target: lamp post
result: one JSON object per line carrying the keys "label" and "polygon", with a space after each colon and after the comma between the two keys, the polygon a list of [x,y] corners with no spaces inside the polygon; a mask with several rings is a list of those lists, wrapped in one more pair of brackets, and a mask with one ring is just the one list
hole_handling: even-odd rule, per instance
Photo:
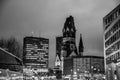
{"label": "lamp post", "polygon": [[71,80],[73,79],[73,73],[72,75],[73,70],[71,68]]}
{"label": "lamp post", "polygon": [[77,78],[80,78],[80,74],[79,73],[80,69],[77,69]]}
{"label": "lamp post", "polygon": [[64,59],[65,55],[63,54],[65,54],[64,50],[61,50],[61,64],[62,76],[62,80],[63,80],[64,68]]}
{"label": "lamp post", "polygon": [[79,69],[77,69],[77,78],[79,78]]}
{"label": "lamp post", "polygon": [[93,68],[95,67],[91,66],[91,77],[93,77]]}
{"label": "lamp post", "polygon": [[8,75],[9,69],[6,69],[7,76],[7,80],[11,79],[10,78],[9,73]]}

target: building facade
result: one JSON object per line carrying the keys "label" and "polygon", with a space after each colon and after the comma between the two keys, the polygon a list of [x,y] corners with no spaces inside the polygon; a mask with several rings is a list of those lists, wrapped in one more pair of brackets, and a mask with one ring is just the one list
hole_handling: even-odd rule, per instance
{"label": "building facade", "polygon": [[37,37],[25,37],[24,39],[23,54],[23,62],[25,66],[25,69],[29,69],[34,71],[38,73],[39,75],[43,75],[44,76],[48,71],[48,67],[49,61],[48,63],[49,57],[49,40],[45,38]]}
{"label": "building facade", "polygon": [[103,38],[104,40],[104,52],[105,60],[106,76],[107,80],[120,80],[120,5],[119,5],[115,8],[103,18],[103,22],[104,34]]}
{"label": "building facade", "polygon": [[80,76],[84,76],[89,77],[94,76],[100,74],[102,74],[103,76],[104,72],[104,57],[92,56],[77,56],[79,57],[74,57],[67,59],[64,60],[64,75],[71,76],[74,78],[76,78],[74,77],[80,78]]}

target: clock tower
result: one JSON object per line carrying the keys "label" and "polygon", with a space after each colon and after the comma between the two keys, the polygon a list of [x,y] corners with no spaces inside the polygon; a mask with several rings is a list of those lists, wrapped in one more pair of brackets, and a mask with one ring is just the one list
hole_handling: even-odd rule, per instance
{"label": "clock tower", "polygon": [[63,55],[64,57],[77,56],[78,55],[77,50],[75,42],[76,43],[75,37],[76,39],[76,31],[74,23],[74,20],[72,16],[68,16],[70,17],[67,17],[65,23],[64,22],[64,27],[62,31],[63,33],[63,43],[62,47]]}

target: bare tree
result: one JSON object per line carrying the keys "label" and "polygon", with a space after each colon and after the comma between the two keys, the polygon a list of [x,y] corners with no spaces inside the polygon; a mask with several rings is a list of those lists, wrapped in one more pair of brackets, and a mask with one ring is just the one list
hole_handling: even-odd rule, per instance
{"label": "bare tree", "polygon": [[0,41],[0,47],[4,48],[5,50],[6,46],[6,40],[3,38],[1,38]]}
{"label": "bare tree", "polygon": [[22,58],[22,45],[17,41],[18,40],[13,37],[10,37],[10,38],[6,40],[3,38],[0,39],[0,47],[4,48],[5,49],[9,52],[15,55],[20,58]]}

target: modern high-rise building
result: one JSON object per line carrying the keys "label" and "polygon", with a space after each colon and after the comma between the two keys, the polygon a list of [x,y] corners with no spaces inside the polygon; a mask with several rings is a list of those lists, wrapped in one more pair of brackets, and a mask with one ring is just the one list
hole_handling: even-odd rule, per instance
{"label": "modern high-rise building", "polygon": [[120,5],[119,5],[115,8],[104,17],[103,20],[104,36],[103,35],[104,43],[104,48],[105,64],[106,76],[107,80],[120,80]]}
{"label": "modern high-rise building", "polygon": [[23,62],[25,66],[26,69],[30,69],[35,71],[39,73],[39,75],[45,75],[43,74],[48,72],[48,66],[49,60],[48,62],[49,58],[49,40],[45,38],[37,37],[25,37],[24,39],[23,54]]}

